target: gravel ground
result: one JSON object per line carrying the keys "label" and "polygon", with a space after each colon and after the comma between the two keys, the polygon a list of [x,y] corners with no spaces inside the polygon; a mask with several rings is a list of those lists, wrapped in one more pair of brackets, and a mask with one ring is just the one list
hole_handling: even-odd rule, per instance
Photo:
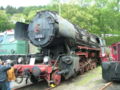
{"label": "gravel ground", "polygon": [[16,88],[20,88],[25,86],[28,85],[28,86],[32,84],[29,79],[27,84],[26,85],[25,79],[25,77],[23,81],[21,84],[20,84],[13,82],[13,86],[16,90]]}
{"label": "gravel ground", "polygon": [[59,86],[54,89],[55,90],[99,90],[106,82],[102,79],[101,74],[101,67],[97,67],[97,68],[88,72],[83,75],[77,76],[76,78],[63,82],[62,85]]}
{"label": "gravel ground", "polygon": [[[58,86],[52,89],[53,90],[100,90],[106,83],[102,78],[101,67],[97,67],[96,69],[90,71],[85,73],[86,74],[76,76],[76,77],[65,81],[61,81],[63,82]],[[29,83],[30,84],[32,85],[29,85],[23,88],[17,89],[20,90],[46,90],[48,87],[46,82],[43,82],[43,81],[35,85],[34,85],[30,83],[30,80]],[[114,83],[109,87],[104,90],[120,90],[120,83]],[[22,86],[26,85],[24,81],[23,83],[18,85],[19,84],[14,83],[14,87],[17,88],[21,87]]]}

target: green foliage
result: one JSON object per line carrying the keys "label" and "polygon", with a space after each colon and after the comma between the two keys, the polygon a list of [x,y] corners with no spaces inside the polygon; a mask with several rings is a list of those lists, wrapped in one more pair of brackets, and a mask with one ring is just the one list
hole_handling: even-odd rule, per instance
{"label": "green foliage", "polygon": [[25,22],[26,16],[24,14],[20,13],[17,13],[11,16],[11,21],[14,23],[18,22],[17,21],[21,22]]}
{"label": "green foliage", "polygon": [[4,10],[4,6],[3,8],[1,5],[0,10]]}
{"label": "green foliage", "polygon": [[[0,6],[0,10],[5,10],[6,12],[4,16],[3,14],[1,18],[2,18],[0,22],[0,26],[5,26],[8,19],[9,17],[9,20],[15,23],[16,21],[20,21],[28,23],[30,22],[36,13],[37,12],[44,10],[49,10],[54,11],[60,14],[60,15],[74,24],[79,26],[79,27],[87,30],[92,33],[94,33],[100,36],[102,35],[100,34],[120,34],[119,29],[120,31],[120,4],[119,6],[120,0],[69,0],[69,2],[65,3],[61,3],[64,1],[62,0],[51,0],[51,4],[46,6],[38,6],[22,7],[16,8],[9,6],[5,8],[1,7]],[[107,37],[109,38],[106,38],[108,46],[110,44],[109,41],[111,38],[111,37]],[[117,40],[113,39],[117,37],[112,37],[112,38],[114,43]],[[11,23],[9,23],[9,24],[11,27]],[[8,28],[7,25],[6,28]],[[4,29],[3,27],[2,31]]]}
{"label": "green foliage", "polygon": [[11,6],[7,6],[6,9],[6,13],[8,13],[12,15],[12,14],[17,13],[17,9]]}
{"label": "green foliage", "polygon": [[[93,15],[87,12],[86,12],[85,8],[80,7],[77,5],[63,5],[64,8],[62,10],[62,15],[65,19],[66,18],[73,23],[84,29],[86,29],[90,31],[92,31],[93,28],[97,28],[93,25],[91,24],[97,22],[97,20],[94,16],[93,18]],[[64,13],[65,12],[67,13]]]}
{"label": "green foliage", "polygon": [[113,37],[109,37],[105,38],[106,42],[106,43],[108,46],[114,43],[120,42],[120,36],[111,36]]}
{"label": "green foliage", "polygon": [[13,24],[9,22],[9,18],[7,14],[6,14],[4,10],[0,10],[0,32],[6,30],[6,29],[10,29],[13,28],[14,25]]}

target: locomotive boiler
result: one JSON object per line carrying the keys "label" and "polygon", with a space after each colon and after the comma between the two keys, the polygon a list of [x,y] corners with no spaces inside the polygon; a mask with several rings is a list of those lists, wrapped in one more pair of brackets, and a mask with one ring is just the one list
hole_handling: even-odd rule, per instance
{"label": "locomotive boiler", "polygon": [[[15,34],[15,38],[19,40],[30,40],[31,43],[36,46],[41,48],[39,53],[38,52],[36,57],[36,55],[35,55],[31,57],[30,62],[34,61],[34,64],[15,65],[14,67],[16,68],[17,73],[18,77],[20,75],[25,76],[22,73],[29,75],[27,76],[31,75],[31,81],[34,82],[38,81],[38,77],[40,79],[45,79],[48,83],[49,84],[53,83],[57,85],[60,83],[61,79],[62,76],[66,79],[70,79],[68,78],[75,76],[79,71],[82,75],[82,73],[91,69],[95,68],[97,64],[101,62],[100,59],[100,47],[104,45],[102,42],[102,39],[95,35],[91,34],[85,30],[78,27],[74,25],[65,19],[64,19],[56,13],[51,11],[40,11],[42,12],[38,12],[31,22],[28,24],[23,23],[19,22],[16,23]],[[38,58],[38,54],[39,54],[39,57]]]}

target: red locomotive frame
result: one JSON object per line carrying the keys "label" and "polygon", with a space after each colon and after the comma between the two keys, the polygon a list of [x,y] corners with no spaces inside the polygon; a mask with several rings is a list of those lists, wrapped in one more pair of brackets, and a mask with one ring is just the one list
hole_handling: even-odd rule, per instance
{"label": "red locomotive frame", "polygon": [[[28,65],[30,64],[25,65],[17,64],[19,65],[14,65],[14,69],[15,67],[17,74],[16,72],[17,77],[21,76],[24,77],[24,73],[27,69],[27,73],[28,71],[31,75],[33,72],[37,72],[36,70],[32,70],[34,66],[35,67],[38,67],[40,70],[41,73],[43,73],[36,78],[40,79],[38,78],[43,79],[44,79],[48,82],[48,86],[49,85],[54,83],[55,85],[59,85],[61,81],[62,76],[59,74],[57,73],[61,70],[59,70],[57,59],[55,62],[55,60],[51,60],[47,65],[43,63],[42,64]],[[79,64],[80,70],[78,71],[82,74],[87,71],[92,69],[96,67],[97,64],[101,62],[102,61],[96,60],[92,60],[90,59],[89,61],[89,58],[98,59],[100,59],[100,50],[101,52],[100,48],[91,48],[83,46],[78,46],[78,50],[79,49],[84,51],[79,51],[75,53],[77,55],[81,57],[83,59],[87,59],[82,61]],[[97,54],[97,58],[93,58],[96,57],[96,52]]]}

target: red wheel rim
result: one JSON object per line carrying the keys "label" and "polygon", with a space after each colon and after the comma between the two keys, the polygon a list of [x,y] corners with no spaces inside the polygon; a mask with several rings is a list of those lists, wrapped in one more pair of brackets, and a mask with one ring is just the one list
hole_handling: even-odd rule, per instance
{"label": "red wheel rim", "polygon": [[53,72],[52,77],[52,79],[55,85],[59,85],[61,81],[61,75],[57,74],[58,71],[54,71],[56,72]]}

